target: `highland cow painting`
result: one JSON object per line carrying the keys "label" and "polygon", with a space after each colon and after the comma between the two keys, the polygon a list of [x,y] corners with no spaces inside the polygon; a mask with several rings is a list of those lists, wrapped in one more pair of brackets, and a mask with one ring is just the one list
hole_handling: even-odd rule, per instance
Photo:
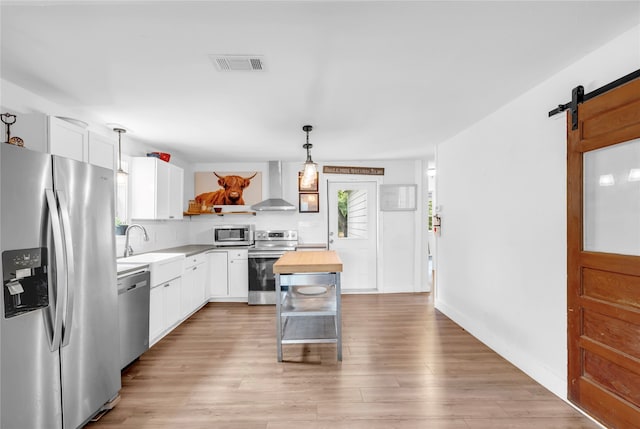
{"label": "highland cow painting", "polygon": [[246,172],[234,172],[213,171],[209,172],[196,172],[194,179],[195,201],[201,206],[211,207],[214,206],[235,205],[240,206],[247,205],[252,205],[262,201],[262,173],[254,171]]}

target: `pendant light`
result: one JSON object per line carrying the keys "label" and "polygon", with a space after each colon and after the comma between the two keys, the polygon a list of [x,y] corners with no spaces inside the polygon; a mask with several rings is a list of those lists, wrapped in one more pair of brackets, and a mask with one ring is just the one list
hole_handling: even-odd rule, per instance
{"label": "pendant light", "polygon": [[307,156],[306,160],[304,164],[304,170],[301,182],[302,187],[309,187],[315,181],[317,172],[317,164],[313,162],[311,157],[310,150],[312,148],[312,144],[309,143],[309,133],[314,128],[310,125],[306,125],[301,128],[306,132],[306,143],[302,146],[307,152]]}
{"label": "pendant light", "polygon": [[117,182],[120,183],[126,183],[127,179],[128,173],[122,169],[121,152],[121,137],[122,133],[126,133],[126,130],[122,128],[114,128],[113,130],[118,133],[118,159]]}

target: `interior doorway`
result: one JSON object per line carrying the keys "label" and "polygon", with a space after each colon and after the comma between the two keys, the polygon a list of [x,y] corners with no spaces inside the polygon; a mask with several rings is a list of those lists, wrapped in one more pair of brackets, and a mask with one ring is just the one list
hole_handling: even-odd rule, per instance
{"label": "interior doorway", "polygon": [[343,270],[341,280],[343,292],[370,292],[378,290],[377,279],[377,244],[378,240],[377,221],[377,181],[328,181],[328,236],[329,249],[337,251],[343,263]]}

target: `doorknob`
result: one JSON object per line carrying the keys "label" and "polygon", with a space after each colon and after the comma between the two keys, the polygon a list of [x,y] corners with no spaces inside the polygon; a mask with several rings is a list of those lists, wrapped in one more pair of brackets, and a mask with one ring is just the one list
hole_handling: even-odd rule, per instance
{"label": "doorknob", "polygon": [[332,239],[330,239],[329,242],[331,244],[335,241]]}

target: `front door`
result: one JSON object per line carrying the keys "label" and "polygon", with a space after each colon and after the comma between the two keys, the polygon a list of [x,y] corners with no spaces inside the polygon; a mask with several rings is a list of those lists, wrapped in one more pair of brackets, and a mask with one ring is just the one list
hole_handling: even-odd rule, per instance
{"label": "front door", "polygon": [[337,251],[343,263],[343,271],[341,277],[342,290],[346,292],[363,291],[377,291],[377,182],[370,181],[346,182],[330,182],[328,183],[329,235],[329,249]]}
{"label": "front door", "polygon": [[607,426],[613,428],[640,428],[640,79],[636,79],[579,105],[577,130],[573,130],[570,113],[568,120],[568,224],[568,388],[570,400]]}

